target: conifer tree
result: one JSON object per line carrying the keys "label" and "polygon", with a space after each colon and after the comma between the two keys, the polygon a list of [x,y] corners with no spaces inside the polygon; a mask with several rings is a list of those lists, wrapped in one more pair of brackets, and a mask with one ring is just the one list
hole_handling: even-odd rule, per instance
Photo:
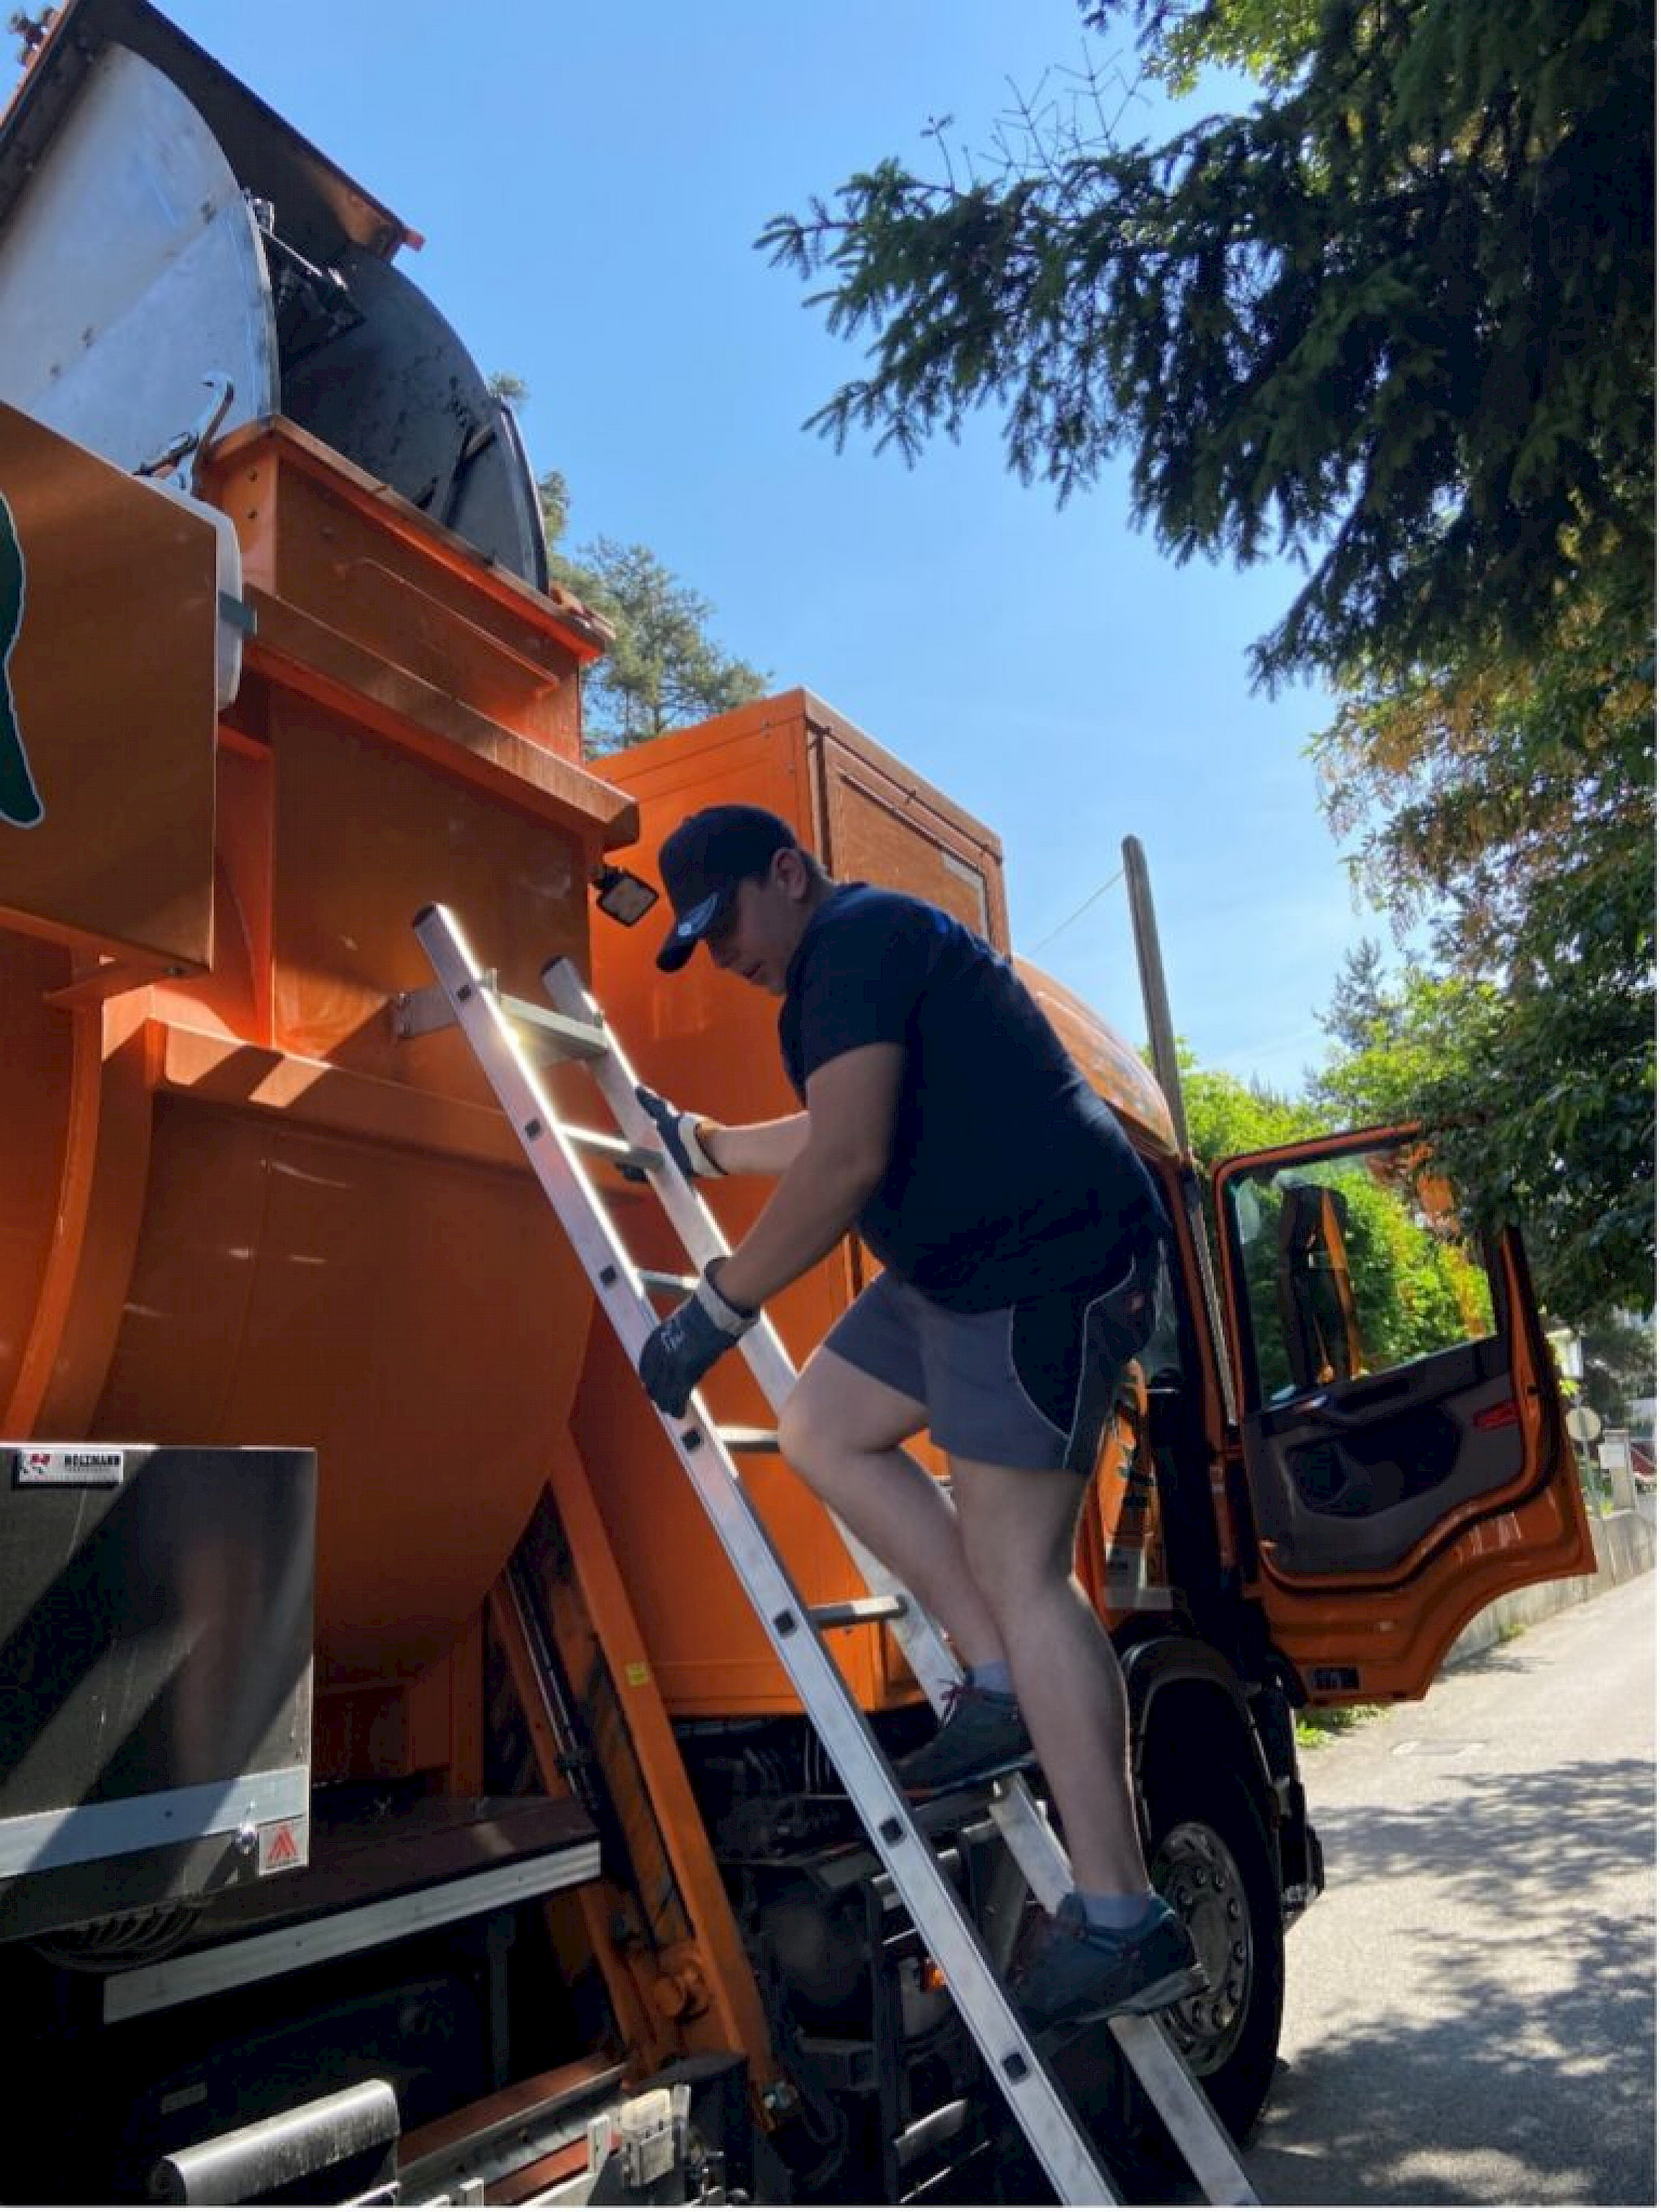
{"label": "conifer tree", "polygon": [[[569,523],[570,492],[565,475],[555,469],[538,477],[537,486],[551,580],[575,593],[611,628],[614,641],[606,656],[584,674],[584,747],[592,758],[682,726],[718,715],[763,694],[769,680],[766,673],[722,651],[710,632],[715,611],[708,600],[674,574],[648,547],[600,535],[571,552],[563,546]],[[531,396],[523,379],[502,370],[488,380],[492,392],[512,406],[523,406]]]}
{"label": "conifer tree", "polygon": [[1177,557],[1290,550],[1310,563],[1309,579],[1256,653],[1257,674],[1343,673],[1368,654],[1413,665],[1493,640],[1527,647],[1550,635],[1564,599],[1596,598],[1613,620],[1646,621],[1653,554],[1653,34],[1642,0],[1086,0],[1088,25],[1135,24],[1153,64],[1174,78],[1212,58],[1257,66],[1269,88],[1248,112],[1196,123],[1160,145],[1121,145],[1096,130],[1094,106],[1050,106],[1001,136],[986,174],[923,178],[891,159],[765,229],[759,243],[782,264],[817,281],[832,330],[870,341],[868,371],[843,386],[813,420],[838,441],[861,429],[912,456],[932,432],[958,433],[972,409],[1001,408],[1011,465],[1066,495],[1093,481],[1110,454],[1129,453],[1135,513]]}

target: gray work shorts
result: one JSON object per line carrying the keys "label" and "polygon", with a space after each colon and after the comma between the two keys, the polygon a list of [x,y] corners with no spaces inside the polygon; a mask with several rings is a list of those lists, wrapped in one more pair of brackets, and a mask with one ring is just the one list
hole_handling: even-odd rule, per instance
{"label": "gray work shorts", "polygon": [[927,1407],[930,1436],[948,1455],[1015,1469],[1069,1470],[1086,1479],[1094,1471],[1123,1368],[1151,1334],[1160,1249],[1153,1244],[1110,1283],[1094,1282],[978,1314],[948,1311],[886,1272],[867,1286],[827,1334],[824,1346],[861,1371]]}

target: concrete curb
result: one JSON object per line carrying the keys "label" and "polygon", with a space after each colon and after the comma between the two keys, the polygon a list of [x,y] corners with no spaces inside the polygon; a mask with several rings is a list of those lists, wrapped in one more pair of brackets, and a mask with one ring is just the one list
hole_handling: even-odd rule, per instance
{"label": "concrete curb", "polygon": [[1591,1527],[1598,1564],[1596,1572],[1584,1577],[1534,1584],[1500,1599],[1480,1613],[1457,1638],[1443,1664],[1446,1668],[1474,1657],[1495,1645],[1512,1630],[1523,1627],[1594,1597],[1655,1567],[1657,1540],[1652,1507],[1591,1519]]}

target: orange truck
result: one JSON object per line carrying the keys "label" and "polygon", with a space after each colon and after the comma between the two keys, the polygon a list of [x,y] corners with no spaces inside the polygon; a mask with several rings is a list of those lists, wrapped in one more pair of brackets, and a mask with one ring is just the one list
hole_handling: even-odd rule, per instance
{"label": "orange truck", "polygon": [[[141,0],[70,0],[40,32],[0,131],[0,1987],[12,2026],[0,2191],[10,2202],[1031,2200],[1043,2190],[848,1807],[462,1037],[414,1018],[431,981],[411,917],[440,900],[523,998],[553,955],[575,961],[650,1082],[728,1120],[788,1108],[766,1006],[703,962],[664,988],[644,931],[613,921],[682,812],[733,795],[782,811],[834,871],[922,893],[1009,950],[996,837],[805,690],[585,765],[581,677],[607,645],[605,625],[548,580],[534,489],[511,416],[396,260],[405,227]],[[1323,1882],[1293,1744],[1298,1707],[1422,1697],[1460,1627],[1502,1591],[1591,1565],[1555,1381],[1515,1239],[1464,1259],[1419,1143],[1378,1131],[1228,1163],[1202,1188],[1171,1092],[1085,1005],[1024,968],[1055,1027],[1129,1127],[1171,1209],[1176,1257],[1160,1318],[1089,1497],[1078,1570],[1122,1651],[1134,1706],[1136,1778],[1156,1877],[1191,1922],[1209,1982],[1167,2025],[1229,2125],[1250,2125],[1275,2063],[1287,1927]],[[833,1606],[862,1589],[832,1526],[783,1465],[757,1460],[747,1484],[806,1600]],[[1007,1947],[1025,1899],[983,1802],[951,1800],[932,1830],[989,1942]],[[1098,2031],[1057,2062],[1111,2160],[1158,2166],[1158,2134]],[[834,1642],[849,1683],[891,1753],[929,1725],[886,1626],[858,1617]],[[868,1262],[849,1242],[776,1302],[799,1359],[859,1288]],[[599,1167],[642,1265],[673,1264],[648,1195]],[[717,1416],[757,1419],[749,1377],[729,1362],[710,1391]],[[730,1235],[764,1195],[736,1181],[714,1197]],[[560,1112],[593,1118],[579,1070],[551,1078]]]}

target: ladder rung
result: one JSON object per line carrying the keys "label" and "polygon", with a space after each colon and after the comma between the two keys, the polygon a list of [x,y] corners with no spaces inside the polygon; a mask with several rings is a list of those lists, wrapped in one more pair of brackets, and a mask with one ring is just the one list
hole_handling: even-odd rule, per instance
{"label": "ladder rung", "polygon": [[719,1430],[720,1437],[729,1451],[737,1454],[768,1454],[779,1452],[777,1431],[762,1428],[733,1427]]}
{"label": "ladder rung", "polygon": [[[531,1033],[522,1040],[528,1053],[544,1062],[571,1057],[597,1060],[606,1056],[612,1048],[601,1022],[577,1018],[497,990],[495,970],[484,970],[478,977],[478,986],[493,995],[502,1012],[519,1030]],[[395,995],[391,1008],[394,1036],[403,1042],[456,1023],[457,1014],[442,982]],[[464,997],[474,987],[471,981],[463,988]]]}
{"label": "ladder rung", "polygon": [[578,1020],[536,1004],[498,991],[496,999],[504,1014],[516,1027],[531,1032],[526,1042],[528,1054],[544,1062],[569,1058],[599,1060],[610,1052],[611,1046],[603,1027],[594,1023]]}
{"label": "ladder rung", "polygon": [[637,1170],[643,1172],[660,1170],[665,1162],[662,1153],[655,1149],[634,1146],[620,1136],[562,1122],[562,1133],[575,1146],[603,1156],[619,1168]]}
{"label": "ladder rung", "polygon": [[688,1296],[697,1289],[701,1278],[696,1275],[682,1275],[658,1270],[640,1269],[638,1273],[642,1286],[650,1291]]}
{"label": "ladder rung", "polygon": [[904,1597],[892,1593],[829,1603],[809,1608],[812,1620],[820,1630],[832,1630],[856,1626],[869,1622],[899,1619],[909,1610]]}

